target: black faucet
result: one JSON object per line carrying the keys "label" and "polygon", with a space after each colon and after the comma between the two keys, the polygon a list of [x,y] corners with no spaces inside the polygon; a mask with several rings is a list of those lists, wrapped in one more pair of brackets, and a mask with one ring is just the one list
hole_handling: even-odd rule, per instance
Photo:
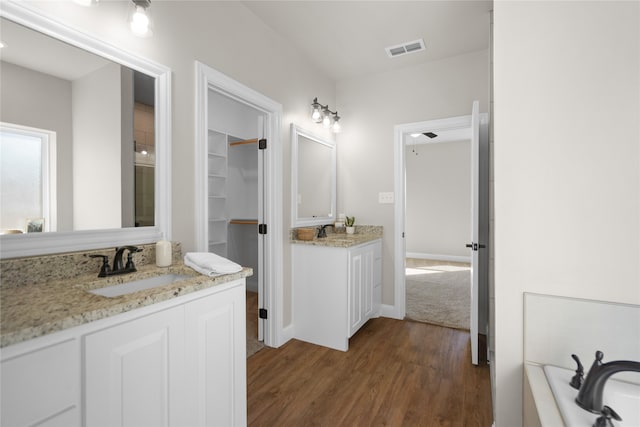
{"label": "black faucet", "polygon": [[[108,256],[104,255],[87,255],[92,258],[101,258],[103,263],[102,264],[98,277],[105,277],[109,276],[129,273],[137,271],[132,256],[133,253],[142,251],[142,249],[134,246],[125,246],[116,248],[116,253],[114,257],[112,269],[109,265],[108,260]],[[128,250],[126,266],[123,262],[123,254],[125,250]]]}
{"label": "black faucet", "polygon": [[326,227],[329,226],[334,226],[331,224],[327,224],[322,226],[321,225],[318,229],[318,232],[317,237],[320,238],[325,238],[327,237],[326,232]]}
{"label": "black faucet", "polygon": [[588,411],[600,414],[603,410],[603,393],[605,385],[609,377],[616,373],[625,371],[640,372],[640,362],[623,360],[617,361],[613,361],[602,364],[603,354],[601,351],[597,351],[595,355],[596,358],[591,367],[584,382],[580,388],[576,401],[579,406]]}

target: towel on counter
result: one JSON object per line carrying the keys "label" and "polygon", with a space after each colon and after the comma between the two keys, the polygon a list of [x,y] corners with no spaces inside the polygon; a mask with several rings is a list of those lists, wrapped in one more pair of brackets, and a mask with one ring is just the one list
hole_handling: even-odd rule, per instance
{"label": "towel on counter", "polygon": [[209,276],[215,276],[223,274],[229,274],[238,272],[242,270],[243,267],[225,258],[212,253],[200,252],[189,252],[184,257],[184,264],[190,267],[200,273]]}

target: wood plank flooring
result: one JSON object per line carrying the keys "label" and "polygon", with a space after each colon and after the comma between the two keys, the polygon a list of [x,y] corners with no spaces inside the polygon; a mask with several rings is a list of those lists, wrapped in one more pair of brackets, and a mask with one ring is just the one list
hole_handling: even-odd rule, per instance
{"label": "wood plank flooring", "polygon": [[470,362],[469,332],[415,322],[380,318],[371,320],[350,340],[350,351],[342,352],[295,340],[290,341],[279,349],[265,348],[248,359],[248,426],[491,426],[492,418],[489,365],[473,366]]}

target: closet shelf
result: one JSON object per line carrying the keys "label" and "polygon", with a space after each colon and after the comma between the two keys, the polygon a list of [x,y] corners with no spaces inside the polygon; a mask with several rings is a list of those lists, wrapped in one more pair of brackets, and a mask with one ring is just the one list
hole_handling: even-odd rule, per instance
{"label": "closet shelf", "polygon": [[258,224],[258,220],[252,219],[231,219],[230,222],[230,224],[249,225],[256,225]]}
{"label": "closet shelf", "polygon": [[258,138],[254,138],[256,139],[243,140],[241,141],[230,142],[229,145],[232,146],[242,145],[249,144],[254,144],[259,142]]}

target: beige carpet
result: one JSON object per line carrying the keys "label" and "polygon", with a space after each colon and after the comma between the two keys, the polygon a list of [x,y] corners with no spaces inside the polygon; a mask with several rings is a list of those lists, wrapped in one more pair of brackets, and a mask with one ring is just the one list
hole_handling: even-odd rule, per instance
{"label": "beige carpet", "polygon": [[469,330],[470,324],[470,272],[469,267],[463,264],[459,265],[449,265],[433,263],[433,265],[423,266],[414,266],[406,269],[406,317],[413,320],[459,329]]}

